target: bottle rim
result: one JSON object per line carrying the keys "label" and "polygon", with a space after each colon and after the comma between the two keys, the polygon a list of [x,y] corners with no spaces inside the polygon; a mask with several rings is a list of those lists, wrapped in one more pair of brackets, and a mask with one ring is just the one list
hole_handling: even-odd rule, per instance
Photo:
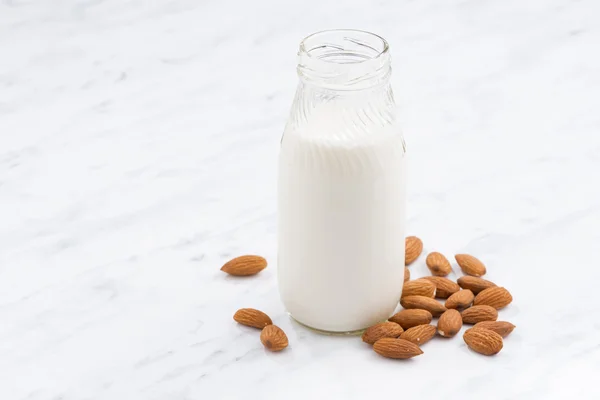
{"label": "bottle rim", "polygon": [[[365,39],[371,39],[375,42],[378,42],[380,49],[374,48],[372,44],[361,41],[360,45],[370,48],[376,52],[372,57],[355,61],[358,62],[365,62],[382,57],[389,53],[389,43],[382,37],[374,33],[362,30],[352,29],[332,29],[330,30],[324,30],[313,33],[305,37],[300,43],[300,48],[299,52],[307,55],[308,57],[315,58],[315,56],[311,53],[316,49],[313,47],[311,48],[312,41],[319,42],[321,37],[328,34],[347,34],[346,39],[356,42],[362,38]],[[340,62],[327,58],[319,58],[325,62],[338,63]],[[336,43],[320,43],[319,47],[330,45],[336,45]]]}
{"label": "bottle rim", "polygon": [[337,90],[357,90],[371,87],[386,82],[389,78],[391,71],[391,58],[389,52],[389,44],[383,37],[367,31],[351,29],[335,29],[317,32],[305,37],[300,44],[298,54],[298,74],[301,80],[326,88]]}

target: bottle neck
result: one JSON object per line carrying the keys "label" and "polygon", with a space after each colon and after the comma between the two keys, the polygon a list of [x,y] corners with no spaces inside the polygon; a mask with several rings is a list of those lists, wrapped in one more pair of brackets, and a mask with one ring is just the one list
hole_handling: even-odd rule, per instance
{"label": "bottle neck", "polygon": [[321,90],[325,92],[346,92],[346,93],[369,90],[375,90],[388,84],[391,74],[391,59],[387,42],[382,38],[374,34],[366,32],[353,30],[333,30],[316,33],[307,37],[301,42],[298,54],[298,65],[297,70],[301,81],[315,90]]}
{"label": "bottle neck", "polygon": [[367,132],[375,127],[383,127],[395,124],[397,110],[391,85],[387,82],[361,89],[349,90],[343,90],[333,89],[314,84],[310,82],[301,81],[298,86],[288,122],[286,131],[304,131],[309,126],[321,125],[323,129],[333,132],[341,130],[358,130]]}

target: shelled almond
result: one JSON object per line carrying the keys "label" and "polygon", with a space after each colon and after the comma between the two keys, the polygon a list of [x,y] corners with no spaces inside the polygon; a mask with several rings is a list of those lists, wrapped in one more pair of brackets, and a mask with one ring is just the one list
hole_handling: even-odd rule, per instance
{"label": "shelled almond", "polygon": [[464,309],[469,307],[472,303],[474,299],[474,296],[471,290],[465,289],[466,290],[461,290],[453,294],[447,299],[445,303],[445,307],[449,309]]}
{"label": "shelled almond", "polygon": [[414,343],[420,346],[432,339],[435,335],[436,331],[436,327],[432,325],[427,324],[415,326],[403,332],[400,336],[401,339],[404,339]]}
{"label": "shelled almond", "polygon": [[477,305],[469,308],[465,310],[461,313],[463,323],[470,324],[475,324],[479,322],[486,321],[495,321],[498,317],[498,313],[496,309],[490,306],[486,305]]}
{"label": "shelled almond", "polygon": [[398,359],[408,359],[424,353],[419,347],[419,346],[407,340],[390,338],[384,338],[376,341],[373,347],[374,351],[384,357]]}
{"label": "shelled almond", "polygon": [[421,279],[426,279],[430,281],[435,284],[436,289],[435,298],[447,298],[460,290],[460,286],[455,282],[449,279],[444,277],[434,276],[426,276]]}
{"label": "shelled almond", "polygon": [[512,296],[508,290],[503,287],[492,287],[486,289],[482,291],[475,297],[473,305],[488,305],[493,307],[497,309],[501,309],[505,307],[512,302]]}
{"label": "shelled almond", "polygon": [[473,327],[475,328],[486,329],[491,330],[497,333],[504,338],[510,334],[514,330],[515,326],[511,323],[506,321],[484,321],[476,323]]}
{"label": "shelled almond", "polygon": [[433,316],[429,311],[421,309],[404,309],[395,314],[388,320],[399,324],[405,331],[413,327],[418,325],[429,324],[432,320]]}
{"label": "shelled almond", "polygon": [[484,264],[480,260],[473,256],[466,254],[456,254],[455,258],[460,267],[465,274],[477,277],[480,277],[486,274],[486,268]]}
{"label": "shelled almond", "polygon": [[402,292],[402,297],[410,296],[419,295],[427,297],[434,298],[436,287],[433,283],[427,280],[423,279],[418,279],[406,282],[404,282]]}
{"label": "shelled almond", "polygon": [[288,339],[286,335],[282,329],[274,325],[268,325],[261,331],[260,339],[265,348],[269,350],[275,352],[280,351],[288,346]]}
{"label": "shelled almond", "polygon": [[260,256],[252,255],[243,255],[235,258],[229,261],[222,266],[221,270],[231,275],[240,276],[247,276],[256,274],[262,270],[267,267],[267,263],[266,259]]}
{"label": "shelled almond", "polygon": [[484,329],[471,328],[464,332],[463,338],[468,347],[478,353],[488,356],[496,354],[503,348],[503,341],[501,336],[497,333],[493,331]]}
{"label": "shelled almond", "polygon": [[467,276],[460,277],[457,281],[458,285],[462,288],[471,290],[476,296],[480,292],[488,288],[497,286],[496,284],[490,281],[485,279],[467,275]]}
{"label": "shelled almond", "polygon": [[453,309],[449,309],[441,315],[438,321],[437,328],[438,333],[442,336],[447,338],[455,336],[461,329],[463,325],[461,314],[457,310]]}
{"label": "shelled almond", "polygon": [[414,236],[410,236],[405,239],[405,265],[409,265],[417,259],[421,253],[423,249],[423,242],[418,237]]}
{"label": "shelled almond", "polygon": [[401,298],[400,303],[404,308],[411,309],[420,309],[429,311],[435,318],[440,315],[447,310],[443,305],[436,300],[435,299],[423,296],[407,296]]}
{"label": "shelled almond", "polygon": [[447,276],[452,272],[452,268],[450,263],[446,257],[442,254],[438,252],[432,252],[428,254],[426,259],[426,263],[433,276]]}
{"label": "shelled almond", "polygon": [[403,328],[398,324],[394,322],[387,321],[371,326],[363,333],[362,338],[363,342],[370,344],[374,344],[378,340],[384,338],[396,338],[400,336],[403,332]]}
{"label": "shelled almond", "polygon": [[272,325],[272,321],[270,317],[262,311],[250,308],[244,308],[240,309],[234,314],[233,319],[237,322],[244,325],[257,328],[262,329],[268,325]]}

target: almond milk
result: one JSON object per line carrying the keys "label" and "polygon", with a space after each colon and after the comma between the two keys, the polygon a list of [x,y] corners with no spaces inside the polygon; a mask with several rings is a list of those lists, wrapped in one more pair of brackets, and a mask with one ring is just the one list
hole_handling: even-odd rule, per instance
{"label": "almond milk", "polygon": [[279,170],[279,245],[278,264],[279,288],[284,305],[294,318],[307,326],[326,331],[344,332],[362,329],[387,318],[393,313],[400,297],[404,273],[405,197],[405,161],[402,135],[390,129],[380,129],[367,133],[336,132],[335,110],[323,110],[319,116],[313,117],[313,123],[301,132],[285,132],[281,148]]}

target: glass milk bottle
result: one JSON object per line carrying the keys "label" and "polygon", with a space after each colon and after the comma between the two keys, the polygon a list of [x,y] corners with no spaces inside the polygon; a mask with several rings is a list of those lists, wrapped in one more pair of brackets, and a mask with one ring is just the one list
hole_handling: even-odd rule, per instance
{"label": "glass milk bottle", "polygon": [[291,112],[281,141],[278,190],[279,223],[278,240],[278,275],[280,294],[286,309],[295,320],[311,328],[332,332],[350,332],[362,329],[388,318],[394,311],[401,294],[404,271],[405,205],[405,149],[403,137],[396,121],[396,108],[390,83],[391,61],[387,42],[375,34],[353,30],[334,30],[316,33],[304,39],[300,45],[297,70],[300,79]]}

